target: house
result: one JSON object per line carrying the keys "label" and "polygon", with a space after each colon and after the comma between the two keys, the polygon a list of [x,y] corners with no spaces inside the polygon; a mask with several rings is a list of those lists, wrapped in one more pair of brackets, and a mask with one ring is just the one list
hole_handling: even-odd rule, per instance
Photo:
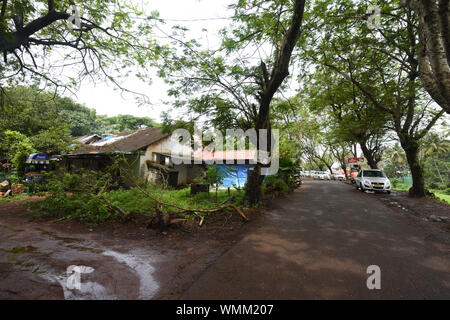
{"label": "house", "polygon": [[171,155],[174,148],[181,148],[171,140],[171,134],[162,132],[162,128],[157,127],[139,129],[99,139],[94,139],[94,135],[85,137],[82,139],[78,138],[80,142],[84,143],[80,148],[68,154],[61,156],[63,165],[70,171],[73,168],[83,168],[93,170],[102,170],[112,163],[112,155],[122,155],[127,161],[127,167],[128,175],[159,184],[163,183],[173,187],[186,184],[191,183],[193,179],[202,175],[204,171],[204,166],[197,164],[178,164]]}
{"label": "house", "polygon": [[225,174],[225,178],[221,187],[243,187],[247,179],[248,171],[255,167],[256,150],[233,150],[211,152],[206,150],[193,151],[190,146],[182,146],[178,143],[173,141],[171,133],[164,133],[160,127],[152,127],[117,134],[113,136],[103,137],[92,135],[76,138],[82,145],[79,149],[60,157],[62,165],[70,172],[74,168],[82,168],[92,170],[102,170],[112,164],[112,155],[122,155],[127,161],[127,167],[121,168],[126,170],[128,176],[138,178],[150,182],[174,187],[191,183],[195,178],[202,177],[207,166],[216,163]]}

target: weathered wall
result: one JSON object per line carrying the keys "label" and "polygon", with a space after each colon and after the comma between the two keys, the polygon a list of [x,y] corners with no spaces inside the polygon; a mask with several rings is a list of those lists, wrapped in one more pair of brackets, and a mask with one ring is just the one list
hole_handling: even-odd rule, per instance
{"label": "weathered wall", "polygon": [[[140,175],[149,181],[156,182],[157,174],[154,172],[149,171],[146,162],[149,161],[153,161],[153,153],[167,154],[170,155],[179,145],[173,142],[170,136],[154,144],[148,146],[144,153],[140,157]],[[203,169],[200,165],[180,164],[182,165],[173,165],[173,168],[178,171],[178,185],[188,184],[195,178],[202,175]],[[191,151],[188,149],[184,151]]]}

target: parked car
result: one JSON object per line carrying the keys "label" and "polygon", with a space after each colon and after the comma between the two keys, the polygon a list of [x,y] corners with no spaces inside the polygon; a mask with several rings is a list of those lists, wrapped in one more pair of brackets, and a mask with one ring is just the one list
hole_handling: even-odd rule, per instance
{"label": "parked car", "polygon": [[343,180],[345,179],[345,175],[339,172],[336,172],[332,174],[331,177],[332,180]]}
{"label": "parked car", "polygon": [[330,180],[331,178],[330,179],[330,174],[328,172],[324,171],[319,171],[317,175],[317,179],[324,180]]}
{"label": "parked car", "polygon": [[362,169],[355,178],[356,188],[364,192],[366,190],[370,191],[390,193],[391,191],[391,183],[389,179],[382,170],[374,169]]}

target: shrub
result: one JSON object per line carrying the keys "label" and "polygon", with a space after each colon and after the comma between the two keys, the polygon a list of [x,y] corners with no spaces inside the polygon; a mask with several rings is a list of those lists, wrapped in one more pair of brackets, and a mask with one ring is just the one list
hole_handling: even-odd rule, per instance
{"label": "shrub", "polygon": [[284,195],[289,193],[290,189],[287,183],[283,180],[278,177],[274,176],[268,176],[267,178],[267,182],[265,187],[263,190],[264,193],[273,192],[279,192],[280,194],[284,194]]}
{"label": "shrub", "polygon": [[431,189],[441,190],[446,189],[446,186],[444,184],[437,182],[432,182],[428,184],[428,188]]}
{"label": "shrub", "polygon": [[[89,223],[99,224],[112,220],[121,220],[127,216],[123,214],[137,213],[150,216],[154,214],[156,202],[144,194],[137,188],[108,190],[104,185],[109,181],[109,177],[93,175],[87,173],[83,175],[65,174],[58,179],[54,177],[47,182],[50,195],[41,202],[32,204],[34,214],[41,217],[63,219],[74,219]],[[164,203],[173,204],[186,209],[210,209],[218,206],[210,200],[209,194],[201,193],[194,196],[190,195],[189,188],[174,190],[163,189],[150,185],[145,188],[146,192]],[[244,193],[234,190],[230,190],[232,197],[228,197],[228,190],[218,190],[218,202],[223,203],[229,200],[236,205],[241,206],[244,200]],[[169,206],[158,206],[162,212],[177,212],[177,209]]]}
{"label": "shrub", "polygon": [[109,220],[121,218],[118,212],[109,209],[107,203],[92,195],[88,194],[78,194],[70,196],[65,195],[51,196],[46,198],[40,202],[32,205],[34,214],[37,214],[41,217],[45,217],[69,219],[73,219],[96,224],[103,223]]}

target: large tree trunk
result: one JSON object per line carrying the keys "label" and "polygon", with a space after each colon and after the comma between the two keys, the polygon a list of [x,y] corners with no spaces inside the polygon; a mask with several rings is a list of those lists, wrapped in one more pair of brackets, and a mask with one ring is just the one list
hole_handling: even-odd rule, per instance
{"label": "large tree trunk", "polygon": [[368,149],[365,142],[361,142],[360,144],[359,142],[362,151],[367,161],[367,162],[371,169],[378,169],[377,161],[376,157],[377,158],[373,151]]}
{"label": "large tree trunk", "polygon": [[417,14],[419,18],[418,35],[419,33],[419,53],[418,57],[419,67],[419,75],[425,88],[433,99],[450,115],[450,14],[450,0],[406,0],[406,2]]}
{"label": "large tree trunk", "polygon": [[420,197],[425,197],[426,193],[425,192],[425,188],[423,170],[422,166],[420,164],[418,155],[419,153],[419,145],[417,141],[413,140],[409,140],[407,141],[402,141],[401,143],[404,150],[406,154],[407,159],[411,173],[413,182],[413,186],[409,190],[409,196],[417,198]]}
{"label": "large tree trunk", "polygon": [[[261,82],[261,89],[259,101],[259,110],[256,121],[255,127],[259,141],[259,129],[268,129],[269,138],[267,143],[271,146],[270,120],[269,116],[270,112],[270,105],[274,95],[281,85],[284,80],[289,74],[289,66],[293,50],[297,44],[300,34],[304,9],[305,0],[296,0],[294,4],[294,8],[289,27],[279,45],[279,51],[277,49],[272,70],[269,75],[266,64],[262,61],[260,66],[262,75]],[[261,165],[259,162],[255,168],[248,175],[245,191],[247,199],[251,205],[258,203],[261,197],[261,187],[264,177],[260,173]],[[257,148],[259,151],[259,142]]]}
{"label": "large tree trunk", "polygon": [[345,162],[341,162],[341,168],[344,172],[344,174],[347,181],[348,179],[347,166]]}
{"label": "large tree trunk", "polygon": [[254,169],[248,172],[248,176],[246,185],[245,186],[245,192],[247,201],[251,204],[255,204],[259,202],[261,199],[261,189],[262,183],[265,177],[261,175],[261,166],[262,165],[258,164],[254,167]]}

